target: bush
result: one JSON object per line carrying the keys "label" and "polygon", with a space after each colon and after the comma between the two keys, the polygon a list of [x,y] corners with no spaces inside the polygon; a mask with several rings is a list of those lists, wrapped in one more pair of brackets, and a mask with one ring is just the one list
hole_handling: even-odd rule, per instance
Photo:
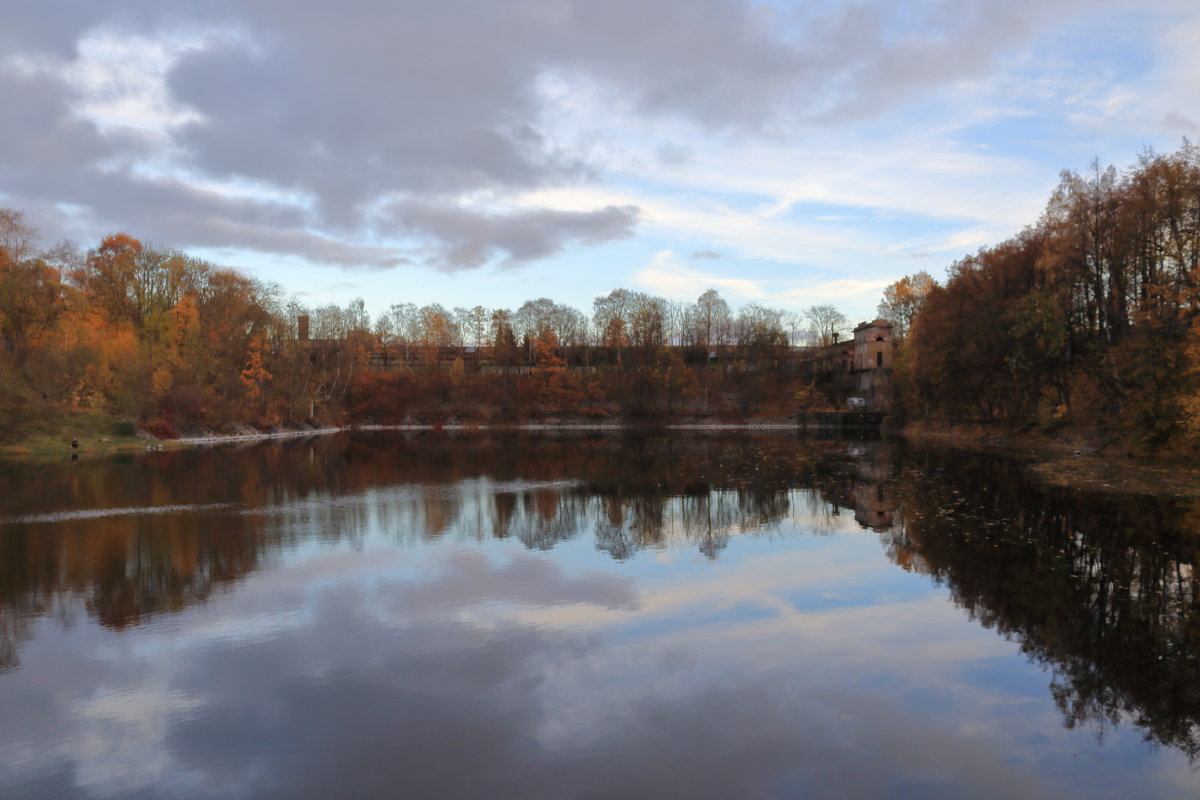
{"label": "bush", "polygon": [[165,418],[161,417],[150,421],[144,425],[144,430],[156,438],[161,439],[175,439],[179,438],[179,434],[170,421]]}

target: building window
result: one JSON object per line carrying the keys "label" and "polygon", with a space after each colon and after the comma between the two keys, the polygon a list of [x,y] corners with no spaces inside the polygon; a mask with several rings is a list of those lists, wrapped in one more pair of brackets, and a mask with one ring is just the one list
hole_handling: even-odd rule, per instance
{"label": "building window", "polygon": [[881,351],[876,353],[876,366],[882,369],[883,365],[883,352]]}

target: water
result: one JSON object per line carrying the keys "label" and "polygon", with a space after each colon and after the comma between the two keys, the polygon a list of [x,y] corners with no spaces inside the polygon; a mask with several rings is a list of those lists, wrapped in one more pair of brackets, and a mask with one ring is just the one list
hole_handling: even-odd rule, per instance
{"label": "water", "polygon": [[1200,606],[1196,594],[1196,509],[1181,501],[1098,495],[1041,487],[1012,462],[863,442],[821,442],[780,435],[641,436],[376,433],[40,466],[3,464],[0,489],[0,797],[876,798],[1194,797],[1200,794]]}

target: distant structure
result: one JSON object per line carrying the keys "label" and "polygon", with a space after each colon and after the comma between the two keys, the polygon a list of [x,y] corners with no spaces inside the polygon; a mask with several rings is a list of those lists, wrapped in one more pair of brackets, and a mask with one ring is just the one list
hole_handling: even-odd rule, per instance
{"label": "distant structure", "polygon": [[892,335],[893,329],[892,324],[882,319],[877,319],[869,323],[863,322],[854,329],[854,357],[856,370],[868,370],[889,369],[893,366],[891,362],[893,341]]}
{"label": "distant structure", "polygon": [[809,351],[805,364],[806,370],[826,394],[845,408],[868,411],[888,411],[891,403],[891,373],[894,363],[893,325],[882,318],[869,322],[863,322],[854,329],[853,340],[839,341]]}
{"label": "distant structure", "polygon": [[858,325],[854,331],[854,396],[862,398],[867,409],[875,411],[887,411],[891,406],[892,388],[891,377],[894,357],[892,324],[881,318],[871,322]]}

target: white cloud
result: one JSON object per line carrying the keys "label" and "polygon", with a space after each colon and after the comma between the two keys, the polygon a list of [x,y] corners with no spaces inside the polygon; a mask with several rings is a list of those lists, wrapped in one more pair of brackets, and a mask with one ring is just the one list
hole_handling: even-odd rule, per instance
{"label": "white cloud", "polygon": [[892,281],[887,279],[838,278],[798,286],[782,292],[775,296],[780,303],[805,306],[815,303],[833,303],[864,299],[869,303],[876,302],[884,290]]}
{"label": "white cloud", "polygon": [[636,283],[656,294],[672,299],[693,300],[708,289],[715,289],[748,299],[762,299],[767,294],[759,281],[726,277],[721,275],[693,270],[682,265],[672,251],[661,251],[644,267],[635,274]]}
{"label": "white cloud", "polygon": [[887,279],[849,277],[815,281],[799,277],[793,279],[739,278],[692,269],[681,263],[677,255],[670,250],[657,253],[651,261],[633,275],[637,285],[653,293],[672,299],[691,301],[708,289],[715,289],[736,301],[747,302],[760,302],[783,307],[802,308],[815,303],[858,301],[855,305],[875,303],[891,280]]}

